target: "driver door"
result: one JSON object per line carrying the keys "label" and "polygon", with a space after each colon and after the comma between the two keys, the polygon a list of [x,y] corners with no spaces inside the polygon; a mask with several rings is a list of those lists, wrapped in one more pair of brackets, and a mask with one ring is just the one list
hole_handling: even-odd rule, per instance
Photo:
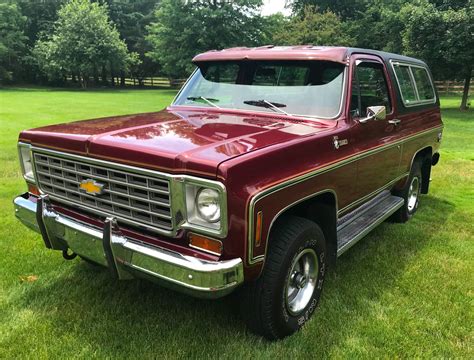
{"label": "driver door", "polygon": [[[360,202],[371,197],[390,185],[398,177],[401,152],[400,145],[391,145],[398,137],[398,130],[396,125],[392,124],[395,112],[394,108],[395,100],[393,94],[390,90],[389,79],[384,63],[375,56],[363,55],[352,58],[351,101],[350,114],[352,123],[354,148],[359,157],[357,161],[357,194]],[[386,106],[386,119],[377,120],[359,121],[367,117],[367,108],[374,106]]]}

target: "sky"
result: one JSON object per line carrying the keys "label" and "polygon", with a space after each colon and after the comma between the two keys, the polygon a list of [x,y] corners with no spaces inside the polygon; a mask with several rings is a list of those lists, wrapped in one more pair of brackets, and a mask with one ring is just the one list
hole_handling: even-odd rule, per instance
{"label": "sky", "polygon": [[270,15],[276,13],[281,12],[285,15],[290,15],[291,11],[289,9],[285,9],[285,0],[264,0],[264,4],[262,10],[262,15]]}

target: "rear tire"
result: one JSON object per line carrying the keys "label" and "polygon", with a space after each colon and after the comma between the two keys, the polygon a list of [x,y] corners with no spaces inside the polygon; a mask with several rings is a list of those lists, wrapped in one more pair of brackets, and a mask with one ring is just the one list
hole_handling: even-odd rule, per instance
{"label": "rear tire", "polygon": [[419,202],[422,186],[422,164],[420,159],[416,159],[413,163],[408,179],[403,189],[394,193],[394,195],[401,197],[405,200],[404,205],[394,213],[393,218],[394,221],[402,223],[407,221],[414,215],[418,208]]}
{"label": "rear tire", "polygon": [[326,265],[325,254],[325,239],[322,231],[317,224],[306,219],[294,216],[290,216],[279,221],[272,232],[268,251],[261,276],[255,281],[249,284],[243,289],[242,314],[250,330],[271,340],[280,339],[296,332],[309,320],[318,305],[324,281]]}

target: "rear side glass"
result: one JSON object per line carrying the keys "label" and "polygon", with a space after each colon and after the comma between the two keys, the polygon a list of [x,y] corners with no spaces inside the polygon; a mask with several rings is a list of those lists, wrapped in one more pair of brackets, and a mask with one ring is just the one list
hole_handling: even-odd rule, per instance
{"label": "rear side glass", "polygon": [[410,71],[410,67],[401,65],[395,64],[393,66],[399,86],[404,104],[407,105],[413,104],[417,102],[416,89],[415,91],[414,85],[411,78]]}
{"label": "rear side glass", "polygon": [[430,78],[426,70],[426,69],[418,67],[411,67],[411,68],[416,85],[420,101],[433,100],[435,96]]}

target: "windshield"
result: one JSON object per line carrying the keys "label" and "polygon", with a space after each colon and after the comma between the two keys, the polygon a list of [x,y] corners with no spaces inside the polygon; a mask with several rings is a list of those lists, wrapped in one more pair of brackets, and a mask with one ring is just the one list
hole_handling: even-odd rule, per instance
{"label": "windshield", "polygon": [[345,66],[339,63],[326,61],[247,61],[235,62],[228,61],[224,62],[207,62],[201,63],[175,101],[174,105],[187,105],[258,111],[323,118],[332,118],[338,115],[341,105]]}

